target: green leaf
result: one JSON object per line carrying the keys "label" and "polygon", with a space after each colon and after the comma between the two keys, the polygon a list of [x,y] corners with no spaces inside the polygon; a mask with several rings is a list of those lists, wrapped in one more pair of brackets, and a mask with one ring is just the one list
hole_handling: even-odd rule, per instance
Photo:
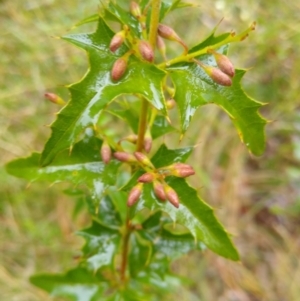
{"label": "green leaf", "polygon": [[128,12],[129,11],[122,8],[117,4],[110,1],[105,7],[105,17],[114,21],[117,21],[124,25],[128,25],[137,37],[142,38],[142,29],[140,24],[139,21]]}
{"label": "green leaf", "polygon": [[175,235],[169,232],[164,230],[160,235],[155,242],[155,252],[159,252],[163,254],[170,260],[174,260],[187,253],[192,250],[202,250],[206,247],[199,241],[195,241],[194,237],[190,234]]}
{"label": "green leaf", "polygon": [[[171,77],[176,89],[175,98],[180,112],[181,120],[181,129],[183,134],[186,131],[196,110],[200,107],[209,103],[213,103],[219,106],[228,114],[236,128],[241,139],[252,153],[256,155],[261,155],[265,147],[265,138],[264,129],[266,121],[257,111],[263,104],[249,97],[242,89],[240,82],[246,70],[236,70],[232,86],[226,87],[217,84],[205,73],[201,67],[194,63],[181,63],[170,67],[169,69]],[[192,49],[191,52],[195,51],[216,43],[226,38],[228,34],[217,37],[210,37],[202,43]],[[207,65],[216,66],[216,63],[211,55],[202,55],[197,58]],[[217,52],[227,53],[227,46],[223,46]]]}
{"label": "green leaf", "polygon": [[[201,241],[210,249],[216,253],[226,258],[233,260],[239,260],[239,256],[228,235],[215,216],[212,208],[208,205],[198,196],[197,191],[189,186],[184,179],[179,178],[170,177],[166,179],[168,184],[177,192],[180,200],[180,207],[177,209],[168,202],[162,202],[155,197],[152,184],[145,184],[142,194],[138,202],[130,209],[132,215],[146,207],[147,208],[154,211],[161,210],[165,212],[171,217],[173,221],[186,227],[197,241]],[[183,149],[177,150],[169,150],[163,145],[152,158],[153,166],[160,167],[170,164],[173,162],[183,162],[191,152],[191,147],[188,151]],[[128,191],[135,184],[139,174],[137,172],[132,178],[127,185],[121,189]]]}
{"label": "green leaf", "polygon": [[98,276],[91,273],[85,269],[80,267],[78,267],[72,270],[71,270],[64,274],[44,274],[32,276],[30,279],[31,283],[40,288],[50,293],[54,297],[66,297],[70,300],[75,301],[96,301],[102,295],[104,291],[107,287],[107,284],[101,281],[101,280]]}
{"label": "green leaf", "polygon": [[63,37],[63,39],[70,42],[87,51],[90,63],[90,69],[83,79],[79,82],[70,86],[71,101],[58,113],[56,121],[51,126],[52,134],[45,147],[42,153],[41,162],[43,166],[47,165],[51,162],[58,152],[73,145],[76,141],[79,134],[83,132],[86,127],[96,125],[102,110],[107,104],[122,94],[135,93],[139,94],[148,99],[154,107],[166,114],[165,101],[162,89],[162,83],[165,73],[151,64],[143,62],[132,56],[129,61],[126,73],[118,82],[112,82],[110,74],[113,64],[119,57],[127,51],[126,46],[122,46],[115,54],[111,53],[108,47],[111,39],[114,33],[100,17],[96,32],[91,34],[74,34]]}
{"label": "green leaf", "polygon": [[83,237],[87,241],[82,250],[84,255],[85,262],[90,270],[96,271],[100,268],[104,266],[114,266],[114,257],[118,249],[119,244],[120,240],[120,234],[118,230],[114,230],[103,226],[97,222],[93,221],[92,226],[86,229],[77,232],[77,234]]}
{"label": "green leaf", "polygon": [[156,139],[168,133],[176,131],[176,129],[169,124],[169,123],[164,116],[157,116],[154,121],[153,125],[151,129],[151,134],[153,139]]}
{"label": "green leaf", "polygon": [[[187,253],[192,250],[202,250],[206,247],[200,242],[195,240],[195,238],[189,233],[178,234],[174,234],[174,229],[180,225],[176,224],[169,224],[171,218],[162,217],[161,211],[157,211],[148,218],[142,225],[142,230],[138,232],[143,238],[148,240],[153,243],[154,248],[153,253],[160,253],[160,256],[164,256],[170,260],[174,260],[182,255]],[[170,226],[170,231],[167,230],[168,226]],[[187,230],[185,227],[185,233]]]}
{"label": "green leaf", "polygon": [[162,144],[155,154],[151,159],[152,162],[156,168],[159,168],[165,166],[170,165],[177,162],[185,162],[191,154],[193,149],[193,147],[188,147],[177,149],[168,149],[165,144]]}
{"label": "green leaf", "polygon": [[34,152],[30,157],[14,160],[6,165],[6,170],[11,174],[17,177],[23,178],[32,182],[37,181],[49,181],[53,183],[64,181],[68,181],[76,185],[84,183],[95,191],[95,193],[101,194],[105,188],[114,184],[116,180],[115,176],[120,163],[113,159],[108,165],[104,164],[101,160],[99,151],[103,142],[92,135],[87,137],[75,144],[71,154],[66,150],[60,153],[52,164],[46,167],[40,167],[39,162],[40,158],[40,154]]}
{"label": "green leaf", "polygon": [[85,24],[94,22],[98,21],[99,17],[99,14],[94,14],[92,15],[87,17],[76,23],[74,27],[77,27]]}
{"label": "green leaf", "polygon": [[135,278],[139,271],[144,270],[147,265],[149,264],[151,256],[152,250],[152,243],[144,239],[142,239],[138,233],[134,233],[130,238],[130,242],[129,263],[129,268],[131,276]]}

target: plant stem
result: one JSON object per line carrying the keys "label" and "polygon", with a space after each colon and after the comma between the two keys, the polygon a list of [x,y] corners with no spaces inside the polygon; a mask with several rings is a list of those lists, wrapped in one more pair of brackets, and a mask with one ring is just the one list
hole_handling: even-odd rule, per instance
{"label": "plant stem", "polygon": [[229,34],[227,38],[226,38],[220,42],[216,43],[216,44],[205,47],[197,51],[190,53],[181,55],[175,58],[157,65],[157,67],[161,68],[165,68],[173,64],[181,62],[192,62],[192,59],[203,54],[206,54],[209,49],[216,49],[220,47],[229,43],[238,42],[242,41],[248,36],[249,32],[253,31],[255,29],[255,25],[256,23],[254,22],[246,30],[238,35],[233,34]]}
{"label": "plant stem", "polygon": [[[126,283],[126,273],[128,261],[129,242],[131,231],[132,233],[131,222],[129,217],[129,213],[127,210],[127,215],[125,229],[123,236],[121,261],[120,274],[120,278],[122,283]],[[144,97],[142,100],[140,115],[139,124],[137,145],[136,150],[138,151],[142,151],[144,147],[144,139],[147,128],[147,123],[148,109],[149,105],[147,100]],[[156,45],[156,41],[157,29],[159,21],[159,17],[160,7],[161,0],[152,0],[152,10],[151,17],[149,38],[149,42],[154,51]]]}
{"label": "plant stem", "polygon": [[[159,22],[159,16],[161,0],[152,0],[152,8],[150,26],[149,38],[149,42],[153,49],[153,51],[155,50],[157,33],[157,29]],[[142,151],[144,146],[144,138],[147,128],[147,121],[148,109],[149,105],[147,100],[143,98],[142,101],[140,116],[139,123],[138,135],[137,146],[137,151]]]}
{"label": "plant stem", "polygon": [[128,216],[128,210],[127,212],[126,225],[125,232],[123,236],[122,256],[121,260],[120,277],[122,283],[125,283],[126,279],[126,273],[128,258],[129,244],[129,240],[131,231],[131,227],[130,220]]}
{"label": "plant stem", "polygon": [[144,137],[146,132],[147,126],[147,120],[148,106],[148,102],[144,97],[142,100],[140,115],[139,122],[138,137],[136,150],[140,152],[141,151],[143,150],[144,144]]}

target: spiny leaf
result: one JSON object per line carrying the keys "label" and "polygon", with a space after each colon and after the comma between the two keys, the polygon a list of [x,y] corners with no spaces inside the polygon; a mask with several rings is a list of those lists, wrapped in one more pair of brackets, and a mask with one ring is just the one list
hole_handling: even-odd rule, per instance
{"label": "spiny leaf", "polygon": [[88,268],[96,272],[100,267],[110,265],[108,266],[113,266],[114,262],[114,256],[117,251],[120,239],[120,234],[118,230],[105,227],[98,223],[93,220],[92,226],[86,229],[77,232],[77,234],[83,237],[86,241],[86,243],[82,249],[85,261],[87,264]]}
{"label": "spiny leaf", "polygon": [[[183,178],[170,178],[166,178],[168,183],[177,193],[180,200],[180,207],[177,209],[168,202],[162,202],[156,198],[153,189],[152,184],[145,184],[142,194],[138,202],[130,209],[132,215],[146,207],[152,211],[161,210],[165,212],[176,222],[184,226],[189,230],[196,240],[202,241],[207,247],[216,253],[226,258],[233,260],[238,260],[239,256],[227,233],[215,216],[212,208],[205,203],[198,195],[195,189],[191,188]],[[169,162],[184,162],[187,153],[182,151],[174,150],[169,150],[163,145],[153,157],[152,161],[155,166],[159,167],[170,164]],[[139,173],[138,171],[123,189],[128,191],[136,183]]]}
{"label": "spiny leaf", "polygon": [[[159,256],[165,256],[169,260],[174,260],[182,255],[187,253],[192,250],[201,250],[205,249],[205,245],[200,242],[196,242],[193,236],[189,233],[177,234],[179,233],[174,234],[174,230],[176,225],[175,223],[169,224],[173,221],[171,219],[164,216],[163,219],[161,211],[157,211],[148,218],[142,225],[142,230],[138,232],[143,238],[147,239],[153,243],[154,247],[153,253],[159,253]],[[167,226],[170,226],[170,231],[166,230]],[[185,232],[188,231],[185,227]]]}
{"label": "spiny leaf", "polygon": [[138,271],[144,270],[146,266],[150,263],[150,261],[152,250],[152,242],[142,239],[138,233],[134,233],[130,238],[130,242],[129,263],[129,268],[131,276],[134,277],[140,272]]}
{"label": "spiny leaf", "polygon": [[93,301],[102,296],[104,291],[107,289],[108,285],[98,276],[81,267],[78,267],[72,270],[71,270],[64,274],[44,274],[32,276],[30,279],[31,283],[40,288],[50,293],[54,297],[65,297],[69,300],[76,301]]}
{"label": "spiny leaf", "polygon": [[40,167],[39,162],[40,158],[40,154],[34,153],[29,157],[15,160],[7,164],[6,168],[9,173],[17,177],[23,178],[31,182],[38,181],[48,181],[54,183],[64,181],[68,181],[75,185],[84,183],[95,191],[95,194],[100,194],[99,185],[101,186],[102,191],[106,187],[114,184],[116,180],[115,175],[120,164],[117,160],[113,160],[107,165],[102,162],[100,156],[99,151],[101,147],[102,141],[92,136],[90,137],[86,137],[82,140],[74,145],[73,151],[70,155],[68,150],[61,152],[50,166],[44,167]]}
{"label": "spiny leaf", "polygon": [[114,55],[108,48],[111,39],[114,33],[100,17],[96,32],[91,34],[75,34],[63,37],[63,39],[68,41],[87,51],[90,62],[90,69],[83,79],[79,82],[70,86],[71,101],[58,114],[57,119],[52,125],[52,134],[45,147],[42,153],[41,160],[41,165],[45,166],[51,162],[58,152],[73,145],[75,143],[78,136],[86,127],[97,124],[101,111],[106,105],[120,95],[128,93],[137,93],[149,100],[154,107],[166,114],[165,101],[162,91],[162,83],[165,73],[154,66],[154,65],[142,62],[133,57],[130,58],[127,70],[123,78],[117,82],[113,82],[110,74],[112,66],[118,57],[128,50],[126,46],[122,46]]}
{"label": "spiny leaf", "polygon": [[[196,110],[201,106],[211,103],[218,105],[228,114],[236,128],[241,139],[252,153],[256,155],[261,155],[265,147],[265,139],[264,128],[267,121],[257,112],[263,104],[249,97],[243,90],[240,83],[245,71],[237,69],[234,77],[232,86],[228,87],[221,86],[217,84],[205,73],[201,67],[194,63],[181,63],[170,67],[169,69],[171,77],[176,89],[175,98],[180,112],[181,120],[181,130],[183,134],[186,131]],[[227,34],[217,37],[211,36],[202,43],[192,49],[191,52],[213,45],[225,39],[229,35]],[[197,58],[206,65],[217,66],[212,55],[202,55]],[[225,54],[227,51],[227,46],[223,46],[217,51]]]}

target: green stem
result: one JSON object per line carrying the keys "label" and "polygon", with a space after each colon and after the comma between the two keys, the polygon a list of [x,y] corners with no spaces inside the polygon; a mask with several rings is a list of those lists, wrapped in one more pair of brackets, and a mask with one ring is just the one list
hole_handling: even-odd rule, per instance
{"label": "green stem", "polygon": [[126,273],[128,258],[129,244],[129,240],[131,231],[131,227],[130,220],[128,216],[128,212],[127,211],[127,216],[125,228],[125,231],[123,235],[122,250],[121,259],[120,278],[122,283],[125,283],[126,281]]}
{"label": "green stem", "polygon": [[250,27],[245,30],[245,31],[238,35],[231,34],[226,38],[220,42],[213,45],[208,46],[192,53],[184,54],[179,56],[175,58],[157,65],[157,67],[161,68],[165,68],[173,64],[175,64],[181,62],[190,62],[196,57],[207,53],[209,49],[216,49],[220,47],[229,43],[238,42],[242,41],[243,40],[248,36],[249,32],[255,29],[255,21]]}
{"label": "green stem", "polygon": [[152,8],[150,25],[149,36],[149,42],[153,49],[154,51],[156,44],[157,30],[159,22],[159,16],[160,10],[161,0],[152,0]]}
{"label": "green stem", "polygon": [[148,102],[144,97],[142,100],[140,115],[139,123],[138,136],[137,145],[136,150],[140,152],[141,151],[143,150],[144,144],[144,138],[146,131],[147,127],[147,123],[148,107],[149,107]]}
{"label": "green stem", "polygon": [[[123,236],[120,273],[120,278],[122,283],[126,283],[126,273],[128,262],[129,243],[130,235],[132,231],[131,222],[129,217],[129,213],[127,210],[127,215],[125,229]],[[142,151],[144,146],[144,139],[147,128],[147,124],[148,108],[149,105],[147,100],[143,98],[142,101],[140,116],[138,133],[137,148],[136,146],[137,151]],[[159,21],[160,4],[161,0],[152,0],[152,10],[151,17],[149,38],[149,42],[154,50],[156,45],[156,41],[157,29]]]}
{"label": "green stem", "polygon": [[[157,33],[157,28],[159,23],[159,19],[160,7],[161,0],[152,0],[152,5],[151,18],[150,25],[149,38],[149,42],[153,49],[153,51],[155,50]],[[142,99],[142,103],[139,122],[138,136],[137,145],[137,151],[141,151],[143,150],[144,142],[144,138],[147,128],[147,121],[148,109],[149,105],[147,100],[146,99]]]}

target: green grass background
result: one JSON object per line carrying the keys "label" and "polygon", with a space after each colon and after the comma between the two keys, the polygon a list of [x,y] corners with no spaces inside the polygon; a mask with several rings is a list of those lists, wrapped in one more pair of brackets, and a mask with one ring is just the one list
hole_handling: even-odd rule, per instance
{"label": "green grass background", "polygon": [[[218,32],[234,29],[238,31],[245,28],[255,19],[258,23],[257,29],[247,40],[230,48],[230,57],[237,67],[251,68],[243,80],[246,91],[258,100],[269,103],[261,111],[266,118],[273,121],[266,126],[267,146],[265,154],[258,158],[252,157],[241,143],[228,117],[215,106],[204,107],[197,113],[182,143],[197,145],[191,160],[198,174],[191,178],[191,183],[198,187],[203,198],[216,209],[217,215],[233,235],[242,258],[241,263],[233,263],[218,257],[210,252],[188,254],[173,264],[172,270],[190,279],[186,289],[177,294],[176,300],[231,301],[296,301],[300,300],[300,147],[300,4],[296,1],[237,1],[225,0],[211,1],[193,1],[199,7],[182,10],[169,16],[165,23],[172,25],[190,46],[205,38],[212,28],[224,17]],[[73,232],[90,222],[84,214],[73,217],[75,201],[60,193],[64,185],[51,187],[43,183],[27,187],[27,183],[6,174],[3,165],[10,160],[20,156],[26,156],[36,150],[41,151],[50,131],[47,125],[53,121],[57,107],[43,99],[44,91],[55,92],[68,99],[68,94],[63,85],[79,80],[86,71],[87,63],[85,54],[76,48],[54,37],[65,34],[78,21],[98,11],[98,1],[16,0],[1,0],[0,5],[0,207],[0,299],[6,301],[24,301],[51,300],[47,295],[29,284],[28,277],[36,272],[60,272],[76,264],[76,256],[80,255],[81,240]],[[92,30],[93,23],[76,30]]]}

